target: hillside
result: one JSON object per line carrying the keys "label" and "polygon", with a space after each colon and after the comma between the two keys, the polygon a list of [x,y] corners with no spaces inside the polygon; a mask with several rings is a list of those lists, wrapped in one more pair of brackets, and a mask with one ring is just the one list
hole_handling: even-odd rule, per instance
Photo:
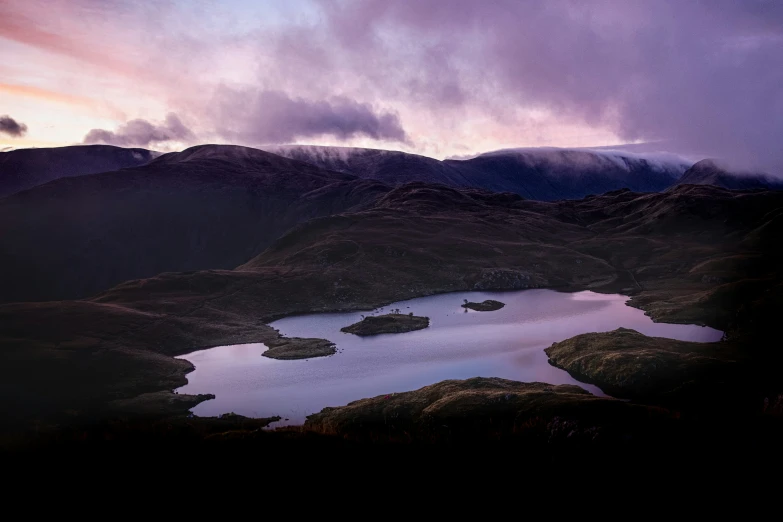
{"label": "hillside", "polygon": [[731,189],[762,189],[783,190],[783,180],[777,180],[764,174],[756,173],[741,173],[728,170],[720,166],[713,159],[705,159],[698,162],[686,171],[676,185],[689,184],[706,184]]}
{"label": "hillside", "polygon": [[111,171],[144,165],[155,157],[157,153],[145,149],[133,148],[124,148],[106,145],[83,145],[54,148],[21,149],[0,153],[0,198],[61,178]]}
{"label": "hillside", "polygon": [[397,185],[415,181],[430,183],[437,183],[455,187],[468,187],[472,184],[459,169],[439,160],[424,156],[396,151],[341,147],[311,146],[303,145],[270,147],[269,151],[287,157],[316,165],[320,167],[354,175],[367,179],[375,179],[391,185]]}
{"label": "hillside", "polygon": [[[152,392],[165,392],[185,383],[191,364],[171,357],[202,347],[252,342],[277,342],[279,334],[265,323],[296,313],[366,309],[408,298],[458,290],[544,288],[621,292],[632,295],[631,303],[659,321],[705,324],[727,331],[731,342],[752,361],[752,370],[758,376],[754,394],[770,393],[781,380],[779,355],[765,339],[776,328],[781,284],[779,268],[783,255],[779,240],[783,193],[731,191],[711,186],[684,186],[665,193],[643,194],[619,191],[575,201],[547,202],[526,201],[515,195],[455,189],[418,183],[395,188],[367,208],[311,220],[295,227],[238,269],[161,274],[151,278],[125,282],[88,300],[46,303],[13,303],[0,306],[0,369],[5,420],[69,411],[96,414],[112,407],[110,402]],[[91,381],[89,390],[77,383]]]}
{"label": "hillside", "polygon": [[0,200],[0,284],[2,301],[67,299],[87,296],[126,280],[153,276],[161,272],[233,268],[261,252],[267,245],[296,223],[315,217],[337,213],[372,202],[385,188],[377,182],[358,180],[353,176],[329,171],[258,150],[239,147],[206,145],[160,156],[144,166],[112,172],[60,179]]}
{"label": "hillside", "polygon": [[617,152],[543,148],[539,149],[510,149],[487,153],[468,160],[445,160],[446,164],[457,167],[470,181],[471,185],[494,191],[511,191],[529,199],[548,201],[563,199],[578,199],[591,194],[595,195],[624,188],[637,192],[655,192],[663,190],[676,182],[689,165],[685,162],[659,161],[631,154]]}
{"label": "hillside", "polygon": [[512,192],[529,199],[548,201],[563,199],[578,199],[590,194],[598,194],[623,188],[641,192],[661,191],[674,184],[690,164],[674,160],[658,161],[634,154],[618,152],[544,148],[536,149],[511,149],[487,153],[468,160],[438,160],[422,156],[393,151],[353,148],[302,146],[288,146],[269,149],[279,154],[326,168],[396,185],[414,181],[443,184],[454,187],[472,187],[501,192]]}
{"label": "hillside", "polygon": [[[430,205],[461,205],[473,205],[470,186],[506,193],[479,197],[508,199],[514,192],[531,199],[566,199],[609,188],[633,186],[638,190],[658,190],[674,178],[676,171],[634,157],[621,161],[604,153],[547,149],[497,152],[462,161],[445,161],[393,151],[320,147],[280,147],[286,157],[251,148],[221,145],[205,145],[159,156],[142,165],[117,171],[77,176],[77,165],[87,165],[86,158],[151,156],[152,152],[112,147],[80,147],[18,151],[42,164],[52,155],[80,155],[71,175],[0,200],[0,283],[4,288],[0,302],[82,298],[126,280],[149,277],[162,272],[210,269],[231,269],[251,259],[292,226],[309,219],[369,206],[395,186],[411,183],[427,184],[399,201],[399,193],[390,193],[379,206],[404,208],[428,198]],[[453,190],[432,189],[437,184],[448,185]]]}

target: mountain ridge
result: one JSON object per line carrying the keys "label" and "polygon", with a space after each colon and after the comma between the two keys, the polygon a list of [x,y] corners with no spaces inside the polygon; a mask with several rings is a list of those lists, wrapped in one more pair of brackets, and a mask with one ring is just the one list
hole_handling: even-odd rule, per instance
{"label": "mountain ridge", "polygon": [[689,184],[706,185],[712,185],[730,189],[739,189],[743,190],[760,189],[783,190],[783,180],[777,180],[766,174],[761,173],[732,171],[720,166],[716,160],[709,158],[699,161],[686,171],[675,185]]}
{"label": "mountain ridge", "polygon": [[205,146],[162,156],[147,164],[121,171],[62,178],[0,199],[0,301],[65,299],[84,297],[129,279],[153,276],[163,272],[208,269],[231,269],[253,257],[289,228],[302,221],[368,205],[388,189],[378,182],[327,170],[254,149],[224,149],[220,146]]}
{"label": "mountain ridge", "polygon": [[155,158],[160,153],[142,148],[126,148],[107,145],[77,145],[64,147],[19,149],[0,153],[0,198],[32,188],[56,179],[112,171],[144,165]]}
{"label": "mountain ridge", "polygon": [[578,199],[585,196],[623,188],[639,191],[660,191],[672,185],[690,165],[686,160],[657,162],[632,153],[549,148],[531,149],[507,149],[485,153],[469,159],[447,159],[442,161],[420,155],[375,149],[305,146],[290,145],[270,149],[286,156],[327,168],[385,182],[394,185],[415,181],[448,185],[453,187],[476,188],[502,192],[513,192],[529,199],[549,201],[561,199]]}

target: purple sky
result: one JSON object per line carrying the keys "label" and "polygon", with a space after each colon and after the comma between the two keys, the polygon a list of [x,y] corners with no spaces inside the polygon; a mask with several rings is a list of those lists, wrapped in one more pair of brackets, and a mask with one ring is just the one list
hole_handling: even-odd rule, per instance
{"label": "purple sky", "polygon": [[776,0],[592,0],[492,0],[345,0],[232,1],[136,0],[6,0],[0,4],[0,50],[6,58],[0,66],[0,113],[29,128],[23,135],[0,133],[0,147],[97,142],[168,150],[203,142],[229,142],[257,146],[278,143],[336,144],[400,149],[441,157],[515,146],[593,146],[661,140],[669,150],[698,157],[716,156],[783,175],[783,4]]}

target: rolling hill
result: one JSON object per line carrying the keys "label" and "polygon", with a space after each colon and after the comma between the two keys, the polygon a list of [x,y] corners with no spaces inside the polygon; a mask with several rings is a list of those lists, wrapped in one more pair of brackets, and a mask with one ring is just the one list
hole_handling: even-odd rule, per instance
{"label": "rolling hill", "polygon": [[[643,309],[657,321],[706,324],[727,331],[730,344],[716,343],[714,349],[730,345],[752,360],[759,386],[744,392],[767,393],[768,382],[779,379],[780,355],[767,340],[776,328],[780,301],[780,229],[783,193],[770,191],[732,191],[716,187],[687,185],[662,193],[638,193],[622,190],[580,200],[545,202],[525,200],[516,195],[415,183],[383,190],[371,205],[358,205],[338,215],[328,215],[293,226],[265,250],[236,269],[169,273],[124,283],[84,301],[0,304],[0,394],[3,398],[3,420],[75,412],[102,414],[117,400],[163,394],[183,384],[191,365],[173,356],[206,346],[279,341],[278,332],[264,323],[290,314],[365,309],[408,298],[458,290],[546,288],[632,294],[630,304]],[[268,154],[265,158],[247,150],[234,151],[252,158],[229,160],[209,149],[182,160],[201,164],[212,155],[220,165],[249,161],[258,165],[259,177],[276,180],[286,160]],[[319,178],[343,175],[310,169],[314,185]],[[235,240],[254,228],[238,225]],[[688,374],[707,380],[697,365]],[[160,255],[151,248],[146,255],[155,259]],[[163,160],[178,164],[176,155]]]}
{"label": "rolling hill", "polygon": [[[439,160],[400,152],[329,147],[278,147],[283,156],[243,146],[204,145],[152,158],[153,152],[112,147],[72,147],[61,149],[32,149],[26,152],[29,165],[47,165],[47,158],[71,155],[145,161],[145,165],[80,176],[74,166],[70,175],[0,199],[0,302],[83,298],[127,280],[150,277],[163,272],[234,268],[250,261],[291,228],[308,220],[373,207],[378,209],[433,208],[474,208],[478,199],[504,205],[523,198],[526,208],[581,226],[587,217],[562,202],[594,193],[621,191],[656,192],[673,185],[687,165],[672,161],[666,163],[613,152],[558,149],[517,149],[487,153],[468,160]],[[641,208],[638,215],[660,215],[650,226],[660,227],[668,223],[666,215],[653,208]],[[558,200],[557,205],[544,205],[537,200]],[[623,209],[625,224],[614,225],[628,227],[628,209]],[[405,198],[395,189],[405,186]],[[678,214],[678,208],[668,209],[669,214]]]}
{"label": "rolling hill", "polygon": [[0,198],[60,178],[112,171],[144,165],[154,158],[159,153],[139,148],[124,148],[106,145],[84,145],[53,148],[21,149],[0,153]]}
{"label": "rolling hill", "polygon": [[113,172],[64,178],[0,199],[0,301],[52,300],[84,297],[126,280],[152,276],[163,272],[235,267],[261,252],[265,247],[293,225],[308,219],[358,208],[375,200],[387,188],[382,184],[331,171],[250,148],[206,145],[160,156],[144,166]]}

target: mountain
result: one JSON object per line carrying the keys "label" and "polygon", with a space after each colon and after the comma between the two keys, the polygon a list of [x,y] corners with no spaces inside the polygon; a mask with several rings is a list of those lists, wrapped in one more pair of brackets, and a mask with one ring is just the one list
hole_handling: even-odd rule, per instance
{"label": "mountain", "polygon": [[[539,148],[501,150],[480,155],[468,160],[439,160],[424,156],[396,151],[342,147],[296,146],[266,147],[267,151],[292,159],[312,164],[321,168],[396,185],[416,181],[445,184],[454,187],[471,187],[513,192],[530,199],[543,200],[573,199],[623,188],[639,191],[660,191],[675,183],[690,164],[671,158],[658,161],[628,152],[597,150]],[[56,148],[22,149],[0,153],[0,198],[59,178],[113,171],[144,165],[160,154],[146,149],[127,149],[105,145],[91,145]]]}
{"label": "mountain", "polygon": [[0,198],[59,178],[84,175],[135,167],[146,164],[155,157],[158,153],[144,149],[134,148],[124,148],[106,145],[83,145],[54,148],[21,149],[0,153]]}
{"label": "mountain", "polygon": [[755,173],[742,173],[730,171],[720,166],[713,159],[705,159],[698,162],[685,172],[677,183],[679,185],[686,184],[713,185],[730,189],[762,189],[783,190],[783,180],[777,180],[765,174]]}
{"label": "mountain", "polygon": [[574,149],[539,148],[535,149],[510,149],[486,153],[470,159],[441,161],[427,157],[394,151],[354,148],[303,146],[284,146],[267,149],[278,154],[326,168],[394,185],[415,181],[443,184],[454,187],[471,187],[504,192],[512,192],[529,199],[548,201],[563,199],[578,199],[590,194],[598,194],[623,188],[642,192],[661,191],[674,184],[691,164],[671,157],[659,160],[624,152]]}
{"label": "mountain", "polygon": [[688,163],[673,160],[659,161],[628,153],[571,149],[542,148],[538,149],[510,149],[487,153],[468,160],[445,160],[446,164],[460,169],[470,181],[472,185],[494,191],[511,191],[529,199],[548,201],[567,199],[579,199],[588,195],[594,195],[625,188],[638,192],[658,192],[672,185],[688,167]]}
{"label": "mountain", "polygon": [[[660,190],[673,182],[683,164],[660,164],[638,157],[587,151],[548,149],[498,151],[467,160],[440,160],[394,151],[324,147],[279,147],[283,156],[253,148],[217,145],[204,145],[151,158],[151,151],[102,146],[20,150],[4,154],[27,158],[26,165],[46,166],[48,159],[74,157],[78,165],[69,169],[47,166],[48,174],[70,172],[70,177],[63,177],[0,199],[0,302],[82,298],[124,281],[152,276],[162,272],[234,268],[250,260],[293,226],[310,219],[369,207],[396,186],[427,183],[404,200],[383,199],[382,205],[443,205],[439,198],[453,198],[470,207],[470,191],[480,189],[507,193],[483,196],[503,200],[513,193],[532,199],[570,199],[629,185],[637,191]],[[78,168],[106,166],[95,158],[144,162],[141,166],[77,176]],[[451,190],[431,189],[436,184],[447,185]]]}
{"label": "mountain", "polygon": [[396,151],[373,149],[300,145],[302,146],[282,146],[267,148],[270,152],[332,170],[352,174],[367,179],[375,179],[391,185],[398,185],[415,181],[430,183],[438,183],[454,187],[471,187],[471,183],[458,168],[433,158]]}
{"label": "mountain", "polygon": [[375,200],[388,189],[382,184],[331,171],[255,149],[232,146],[204,145],[160,156],[145,165],[120,171],[64,178],[0,199],[0,301],[65,299],[84,297],[123,281],[156,275],[161,272],[233,268],[255,256],[293,225],[308,219],[359,208]]}

